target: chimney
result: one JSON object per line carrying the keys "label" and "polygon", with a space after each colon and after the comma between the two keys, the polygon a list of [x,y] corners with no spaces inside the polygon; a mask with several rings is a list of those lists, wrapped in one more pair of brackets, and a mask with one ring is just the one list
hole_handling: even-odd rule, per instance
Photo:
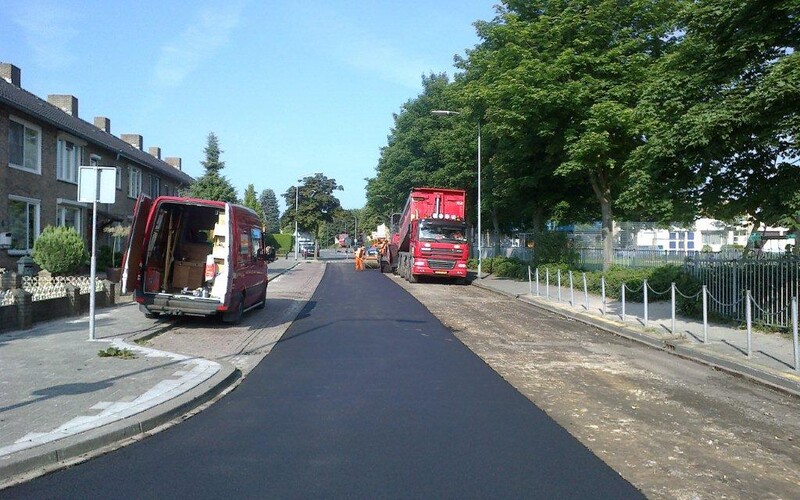
{"label": "chimney", "polygon": [[160,160],[161,158],[161,149],[162,148],[153,146],[148,149],[150,155]]}
{"label": "chimney", "polygon": [[166,157],[164,160],[166,163],[179,170],[182,170],[182,161],[180,157]]}
{"label": "chimney", "polygon": [[0,63],[0,77],[9,83],[19,88],[21,87],[21,70],[17,67],[12,64],[8,63]]}
{"label": "chimney", "polygon": [[59,108],[66,113],[74,117],[78,118],[78,99],[71,95],[48,95],[47,102]]}
{"label": "chimney", "polygon": [[107,133],[111,133],[110,126],[110,119],[105,117],[94,117],[94,126],[103,131]]}
{"label": "chimney", "polygon": [[123,141],[127,143],[140,150],[142,150],[143,146],[143,139],[141,135],[135,134],[122,134],[120,137]]}

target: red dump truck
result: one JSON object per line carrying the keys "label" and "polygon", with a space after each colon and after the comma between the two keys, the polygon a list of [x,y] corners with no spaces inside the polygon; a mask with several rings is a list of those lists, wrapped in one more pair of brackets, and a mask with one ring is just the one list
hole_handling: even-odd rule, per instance
{"label": "red dump truck", "polygon": [[398,226],[391,239],[393,245],[397,245],[397,273],[409,282],[414,283],[422,276],[449,278],[465,283],[467,274],[467,262],[469,251],[466,235],[465,210],[465,190],[421,187],[411,190]]}

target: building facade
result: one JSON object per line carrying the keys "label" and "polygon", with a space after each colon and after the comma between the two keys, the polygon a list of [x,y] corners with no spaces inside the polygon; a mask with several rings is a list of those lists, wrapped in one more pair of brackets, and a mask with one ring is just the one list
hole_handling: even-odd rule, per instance
{"label": "building facade", "polygon": [[0,63],[0,267],[15,271],[17,259],[32,252],[34,242],[43,229],[49,225],[74,227],[90,247],[92,224],[92,204],[78,202],[78,172],[81,165],[107,166],[116,168],[116,195],[114,204],[98,204],[98,245],[119,243],[111,239],[102,229],[113,224],[129,225],[136,198],[141,192],[152,196],[175,195],[194,180],[181,170],[181,158],[175,157],[161,158],[161,149],[153,146],[144,152],[142,135],[135,134],[111,135],[110,119],[96,116],[91,124],[80,118],[78,112],[78,99],[70,95],[49,95],[45,101],[21,87],[21,70],[12,64]]}

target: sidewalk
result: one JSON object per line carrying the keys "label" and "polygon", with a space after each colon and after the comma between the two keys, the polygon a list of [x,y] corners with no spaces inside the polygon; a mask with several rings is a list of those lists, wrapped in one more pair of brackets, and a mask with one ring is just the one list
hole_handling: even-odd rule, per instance
{"label": "sidewalk", "polygon": [[485,275],[482,280],[475,279],[471,284],[515,298],[552,312],[616,334],[750,379],[788,393],[800,396],[800,372],[794,371],[794,348],[791,336],[752,330],[751,341],[751,356],[747,358],[747,333],[744,327],[709,324],[707,335],[708,342],[704,343],[703,321],[676,316],[673,334],[671,307],[670,301],[650,303],[648,309],[648,323],[644,325],[644,304],[627,302],[624,323],[622,319],[621,302],[606,298],[605,309],[600,296],[588,294],[588,311],[583,291],[574,290],[574,304],[568,286],[562,285],[559,298],[559,287],[551,283],[548,298],[544,285],[540,283],[538,297],[535,282],[530,287],[528,282]]}
{"label": "sidewalk", "polygon": [[[105,447],[114,448],[120,441],[137,439],[182,416],[213,398],[239,380],[241,373],[236,359],[216,359],[181,350],[179,345],[157,345],[158,349],[138,345],[135,341],[159,336],[173,328],[174,319],[148,319],[138,311],[138,304],[130,302],[117,306],[97,310],[95,340],[89,341],[89,316],[67,318],[38,324],[29,330],[0,333],[0,488],[80,459]],[[280,295],[287,287],[294,298],[289,306],[274,306],[271,328],[260,327],[272,337],[280,337],[302,307],[304,296],[285,283],[271,281],[298,265],[293,260],[270,265],[270,285],[268,300]],[[100,357],[97,351],[105,351],[110,347],[130,350],[136,358]],[[215,352],[223,353],[226,346],[215,345]],[[306,280],[296,286],[307,287]],[[249,339],[255,334],[247,332]]]}

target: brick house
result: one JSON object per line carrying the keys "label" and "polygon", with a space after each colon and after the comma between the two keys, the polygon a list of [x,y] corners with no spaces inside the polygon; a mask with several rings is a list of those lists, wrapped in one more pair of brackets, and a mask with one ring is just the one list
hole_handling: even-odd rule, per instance
{"label": "brick house", "polygon": [[[111,135],[109,118],[95,117],[92,124],[83,120],[78,116],[78,100],[72,95],[49,95],[46,101],[21,88],[21,70],[12,64],[0,63],[0,267],[16,271],[16,260],[31,253],[34,240],[47,225],[72,226],[84,237],[89,250],[91,242],[92,204],[77,202],[78,167],[82,165],[111,166],[117,168],[115,204],[98,204],[98,246],[114,243],[102,228],[114,223],[129,224],[136,197],[143,192],[151,196],[176,194],[192,182],[193,178],[181,171],[181,158],[175,157],[161,158],[161,149],[155,146],[144,152],[142,135],[133,134]],[[10,244],[2,236],[11,232]]]}

